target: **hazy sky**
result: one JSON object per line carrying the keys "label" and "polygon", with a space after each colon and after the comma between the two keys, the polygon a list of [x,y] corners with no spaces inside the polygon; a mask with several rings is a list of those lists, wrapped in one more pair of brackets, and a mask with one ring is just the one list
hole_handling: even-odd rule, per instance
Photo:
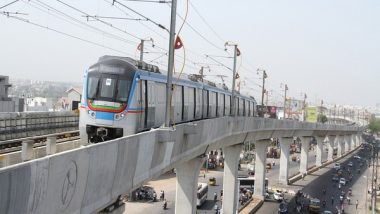
{"label": "hazy sky", "polygon": [[[242,54],[238,61],[239,72],[246,85],[242,84],[242,92],[250,93],[260,100],[260,76],[256,73],[257,68],[266,69],[268,74],[268,90],[272,92],[269,101],[283,101],[281,83],[288,84],[290,97],[303,98],[302,93],[307,93],[309,101],[315,102],[322,98],[325,103],[373,105],[380,102],[380,1],[367,1],[343,0],[296,1],[216,0],[190,0],[187,22],[180,34],[185,46],[186,54],[186,62],[185,73],[196,73],[202,65],[209,65],[211,71],[206,73],[211,80],[220,81],[215,75],[227,75],[227,85],[231,84],[231,72],[218,64],[205,54],[231,68],[233,59],[224,57],[232,55],[232,48],[224,52],[224,42],[228,40],[237,42]],[[102,55],[118,55],[138,57],[137,46],[140,38],[153,37],[155,45],[154,49],[148,42],[144,59],[158,63],[166,71],[167,60],[165,53],[168,48],[168,33],[150,22],[121,19],[101,19],[104,23],[91,19],[87,22],[84,14],[57,1],[37,0],[21,0],[0,10],[0,11],[26,13],[28,15],[13,15],[29,22],[27,23],[0,14],[0,74],[8,75],[12,78],[23,78],[62,81],[82,81],[83,72]],[[113,7],[110,0],[61,0],[69,5],[90,15],[120,17],[138,19],[143,18],[117,3]],[[164,4],[116,0],[137,11],[169,29],[170,9],[169,4]],[[177,51],[176,62],[176,71],[180,70],[183,59],[183,49]],[[178,14],[184,17],[186,1],[180,0],[178,4]],[[13,0],[0,0],[0,8],[8,3]],[[183,20],[177,16],[177,32]],[[91,44],[77,39],[87,39]],[[57,33],[42,26],[61,32]],[[43,27],[36,26],[29,23],[37,24]],[[112,29],[107,23],[112,23]]]}

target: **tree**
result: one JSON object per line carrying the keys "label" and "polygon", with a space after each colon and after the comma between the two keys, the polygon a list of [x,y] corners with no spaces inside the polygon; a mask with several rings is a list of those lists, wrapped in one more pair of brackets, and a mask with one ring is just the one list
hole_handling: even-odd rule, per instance
{"label": "tree", "polygon": [[326,115],[320,114],[318,116],[318,122],[324,123],[328,121],[328,119]]}
{"label": "tree", "polygon": [[374,118],[370,120],[369,127],[368,127],[373,135],[374,134],[375,134],[379,132],[380,130],[380,119]]}

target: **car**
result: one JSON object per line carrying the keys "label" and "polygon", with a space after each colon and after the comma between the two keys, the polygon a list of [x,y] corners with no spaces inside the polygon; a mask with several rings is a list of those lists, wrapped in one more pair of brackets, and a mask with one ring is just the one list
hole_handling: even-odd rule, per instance
{"label": "car", "polygon": [[349,167],[353,167],[353,162],[351,160],[348,164]]}
{"label": "car", "polygon": [[335,174],[332,178],[332,181],[338,182],[339,181],[339,177],[336,175]]}
{"label": "car", "polygon": [[339,170],[341,168],[340,163],[336,163],[335,162],[334,167],[335,170]]}
{"label": "car", "polygon": [[361,159],[361,157],[357,155],[353,156],[354,159]]}
{"label": "car", "polygon": [[272,168],[272,164],[271,163],[267,163],[266,165],[266,169],[271,169]]}
{"label": "car", "polygon": [[339,176],[342,176],[343,174],[343,170],[339,169],[336,174]]}
{"label": "car", "polygon": [[333,214],[331,213],[333,212],[326,210],[321,214]]}
{"label": "car", "polygon": [[211,177],[210,179],[209,177],[209,182],[207,183],[211,186],[215,186],[216,184],[216,178],[215,177]]}
{"label": "car", "polygon": [[340,178],[339,183],[339,184],[346,185],[346,179],[344,178]]}
{"label": "car", "polygon": [[319,213],[320,211],[320,200],[316,198],[311,198],[310,200],[309,209],[310,213]]}
{"label": "car", "polygon": [[278,213],[280,214],[284,214],[288,213],[288,204],[286,202],[282,202],[279,204]]}
{"label": "car", "polygon": [[280,202],[283,201],[284,197],[284,194],[281,192],[275,191],[273,195],[273,196],[275,200]]}

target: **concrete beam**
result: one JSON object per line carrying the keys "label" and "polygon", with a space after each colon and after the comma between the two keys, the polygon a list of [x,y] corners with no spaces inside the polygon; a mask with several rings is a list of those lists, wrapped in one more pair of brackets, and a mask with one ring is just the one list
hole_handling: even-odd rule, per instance
{"label": "concrete beam", "polygon": [[302,143],[301,150],[300,167],[300,173],[307,173],[308,165],[308,154],[310,146],[311,137],[309,136],[303,136],[299,139],[301,139],[301,145]]}
{"label": "concrete beam", "polygon": [[322,157],[323,147],[323,143],[325,139],[325,137],[317,136],[316,138],[317,142],[316,153],[316,166],[318,167],[322,166]]}
{"label": "concrete beam", "polygon": [[159,128],[157,133],[156,134],[156,138],[159,143],[171,142],[175,142],[176,140],[176,133],[175,129],[171,128]]}
{"label": "concrete beam", "polygon": [[328,148],[328,152],[327,159],[329,161],[333,161],[333,155],[334,143],[336,138],[337,137],[333,135],[329,135],[328,138],[327,144]]}
{"label": "concrete beam", "polygon": [[255,142],[256,159],[255,162],[255,181],[254,196],[261,199],[264,199],[265,193],[265,187],[266,167],[266,152],[267,146],[271,143],[270,139],[265,139],[267,140],[259,140]]}
{"label": "concrete beam", "polygon": [[198,157],[191,160],[180,165],[176,169],[176,192],[175,209],[175,213],[192,214],[196,214],[196,205],[198,181],[199,172],[202,165],[205,159]]}
{"label": "concrete beam", "polygon": [[294,139],[293,137],[289,138],[281,138],[280,141],[280,147],[281,151],[280,160],[279,182],[281,184],[287,185],[288,183],[289,165],[289,148],[292,143],[293,143]]}
{"label": "concrete beam", "polygon": [[236,145],[223,148],[224,154],[224,166],[223,189],[223,213],[226,214],[235,213],[238,209],[238,184],[237,180],[238,170],[239,158],[241,150],[242,150],[243,144],[239,144],[241,145]]}

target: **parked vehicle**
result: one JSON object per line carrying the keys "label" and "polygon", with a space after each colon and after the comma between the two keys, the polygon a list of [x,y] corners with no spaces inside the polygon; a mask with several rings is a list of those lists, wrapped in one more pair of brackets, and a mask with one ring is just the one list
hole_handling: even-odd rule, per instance
{"label": "parked vehicle", "polygon": [[320,211],[320,200],[316,198],[312,198],[311,200],[310,198],[309,211],[312,213],[319,213]]}
{"label": "parked vehicle", "polygon": [[344,178],[340,178],[339,183],[339,184],[346,185],[346,179]]}
{"label": "parked vehicle", "polygon": [[276,191],[275,191],[273,195],[274,199],[279,202],[283,201],[284,197],[284,194],[282,192]]}
{"label": "parked vehicle", "polygon": [[348,164],[349,167],[353,167],[353,162],[351,160]]}
{"label": "parked vehicle", "polygon": [[335,163],[334,166],[335,170],[340,170],[341,166],[340,163]]}
{"label": "parked vehicle", "polygon": [[280,214],[284,214],[288,213],[288,204],[286,202],[282,202],[279,204],[278,213]]}

